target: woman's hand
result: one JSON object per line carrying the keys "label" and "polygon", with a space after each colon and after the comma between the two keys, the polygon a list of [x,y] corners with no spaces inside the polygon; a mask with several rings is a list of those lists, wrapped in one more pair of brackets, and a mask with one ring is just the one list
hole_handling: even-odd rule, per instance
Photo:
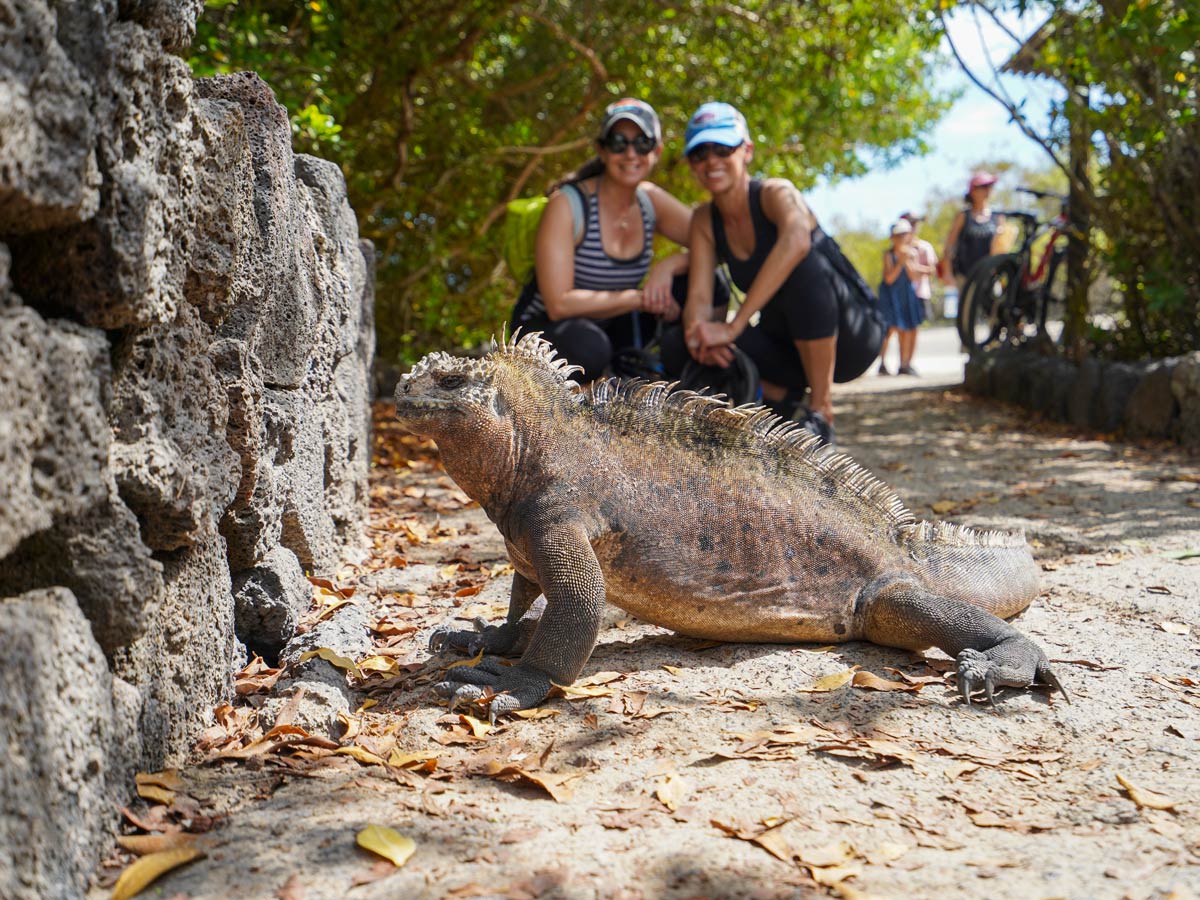
{"label": "woman's hand", "polygon": [[686,341],[689,352],[696,360],[705,365],[715,365],[725,368],[733,362],[733,354],[730,347],[737,336],[737,331],[733,326],[724,322],[702,321],[694,324],[686,333]]}
{"label": "woman's hand", "polygon": [[675,264],[673,259],[659,261],[650,268],[643,286],[643,311],[665,316],[669,306],[675,305],[672,295],[672,285],[675,272]]}

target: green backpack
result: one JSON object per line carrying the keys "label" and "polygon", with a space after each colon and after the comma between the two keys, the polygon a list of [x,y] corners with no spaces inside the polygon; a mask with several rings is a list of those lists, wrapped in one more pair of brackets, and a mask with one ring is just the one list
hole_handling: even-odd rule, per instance
{"label": "green backpack", "polygon": [[[502,256],[511,274],[523,286],[533,277],[536,252],[536,240],[540,221],[550,198],[545,196],[530,198],[519,198],[507,203],[504,223]],[[562,186],[572,209],[574,242],[577,246],[582,239],[585,222],[584,196],[581,188],[571,182]],[[643,210],[648,212],[650,221],[654,223],[654,209],[648,196],[640,187],[637,191],[637,198]]]}

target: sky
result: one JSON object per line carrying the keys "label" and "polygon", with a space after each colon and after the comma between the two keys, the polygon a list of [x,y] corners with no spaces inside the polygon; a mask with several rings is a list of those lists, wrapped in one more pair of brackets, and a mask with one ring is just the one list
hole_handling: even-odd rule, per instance
{"label": "sky", "polygon": [[[964,89],[960,98],[926,139],[932,151],[926,156],[909,159],[894,168],[832,183],[824,182],[805,192],[805,199],[823,222],[885,234],[890,223],[904,210],[923,210],[931,189],[964,191],[972,169],[983,159],[1006,159],[1020,165],[1042,167],[1048,163],[1044,151],[1011,122],[1003,106],[976,86],[958,69],[943,38],[943,49],[950,62],[938,83],[942,87]],[[965,62],[986,84],[995,82],[988,57],[998,69],[1018,46],[1001,28],[981,13],[978,19],[961,6],[947,21],[951,36]],[[1044,124],[1050,103],[1062,90],[1050,80],[1002,75],[1003,86],[1016,103],[1024,97],[1032,124]],[[1003,20],[1008,30],[1023,38],[1034,32],[1044,13],[1021,20],[1014,16]]]}

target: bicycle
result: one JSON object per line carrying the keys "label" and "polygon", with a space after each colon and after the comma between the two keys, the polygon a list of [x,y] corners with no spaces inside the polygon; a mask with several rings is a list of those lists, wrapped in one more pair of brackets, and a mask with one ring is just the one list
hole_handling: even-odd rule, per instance
{"label": "bicycle", "polygon": [[[1049,220],[1040,220],[1036,212],[1025,210],[1000,211],[1004,216],[1018,220],[1022,229],[1021,244],[1017,251],[989,256],[977,263],[968,276],[960,298],[956,324],[962,344],[968,352],[995,342],[1017,343],[1045,335],[1052,306],[1058,318],[1065,309],[1066,279],[1066,245],[1062,238],[1068,234],[1067,197],[1057,193],[1022,187],[1016,190],[1038,199],[1053,198],[1060,202],[1060,212]],[[1034,243],[1049,234],[1036,268],[1032,266]]]}

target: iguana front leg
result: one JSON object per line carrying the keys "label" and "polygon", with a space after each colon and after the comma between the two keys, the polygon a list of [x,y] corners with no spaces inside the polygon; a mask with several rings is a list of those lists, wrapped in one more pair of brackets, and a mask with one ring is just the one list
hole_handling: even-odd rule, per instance
{"label": "iguana front leg", "polygon": [[510,595],[509,609],[505,622],[500,625],[490,625],[480,617],[474,618],[474,630],[457,630],[451,625],[438,626],[429,637],[430,652],[438,653],[447,648],[463,650],[473,657],[482,650],[487,653],[508,656],[518,655],[524,652],[533,633],[543,609],[542,605],[534,607],[534,601],[541,595],[541,586],[517,572],[514,572]]}
{"label": "iguana front leg", "polygon": [[582,527],[569,526],[554,529],[540,539],[532,539],[530,558],[544,591],[546,607],[518,665],[506,667],[497,660],[485,658],[477,667],[458,666],[445,673],[447,680],[435,686],[435,691],[450,700],[451,707],[479,700],[489,688],[497,694],[488,705],[490,718],[537,705],[549,694],[553,684],[567,685],[575,680],[590,656],[598,636],[605,599],[604,581],[600,566]]}
{"label": "iguana front leg", "polygon": [[982,687],[988,700],[994,705],[994,691],[997,686],[1027,687],[1035,683],[1045,684],[1067,695],[1043,651],[1027,637],[1004,620],[972,604],[939,596],[911,582],[899,581],[886,584],[872,597],[866,597],[865,636],[874,643],[916,650],[934,646],[957,658],[958,688],[966,703],[970,705],[972,692]]}

